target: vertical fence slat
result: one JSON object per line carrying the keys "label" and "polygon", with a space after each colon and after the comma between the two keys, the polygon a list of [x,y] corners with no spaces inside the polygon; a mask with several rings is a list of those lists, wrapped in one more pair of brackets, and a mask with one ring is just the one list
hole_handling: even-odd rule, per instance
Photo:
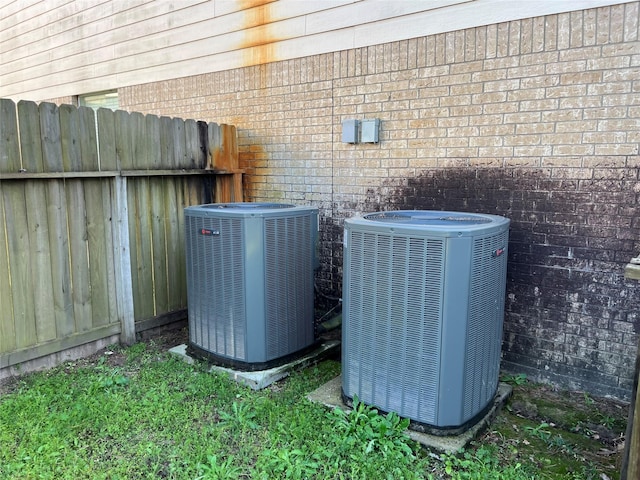
{"label": "vertical fence slat", "polygon": [[57,335],[55,323],[51,321],[51,306],[54,302],[51,285],[52,281],[51,256],[49,242],[48,220],[46,211],[43,207],[46,201],[44,189],[41,182],[31,180],[26,182],[25,189],[27,220],[29,231],[29,246],[31,266],[32,287],[31,292],[33,301],[38,343],[44,342],[55,339]]}
{"label": "vertical fence slat", "polygon": [[[181,241],[179,217],[183,214],[182,210],[183,206],[179,200],[179,179],[174,177],[165,179],[165,223],[167,258],[167,277],[168,311],[175,311],[185,306],[181,285],[185,283],[186,276],[184,253],[184,247]],[[187,154],[186,134],[185,121],[175,117],[172,121],[172,137],[173,151],[171,156],[173,160],[172,168],[189,168],[190,161]]]}
{"label": "vertical fence slat", "polygon": [[20,101],[18,104],[18,112],[20,135],[20,146],[21,150],[23,167],[27,172],[40,173],[44,171],[42,147],[42,137],[41,132],[38,106],[35,102],[27,101]]}
{"label": "vertical fence slat", "polygon": [[153,258],[153,278],[155,309],[155,315],[168,312],[168,288],[167,259],[164,198],[167,195],[165,186],[166,182],[161,178],[150,178],[149,184],[150,190],[150,206]]}
{"label": "vertical fence slat", "polygon": [[3,184],[4,205],[7,227],[8,252],[11,275],[11,294],[13,298],[13,312],[16,343],[16,348],[24,348],[37,343],[37,337],[35,325],[35,316],[32,293],[33,293],[31,267],[30,261],[27,216],[25,197],[25,185],[21,183]]}
{"label": "vertical fence slat", "polygon": [[59,107],[60,129],[60,134],[62,150],[62,154],[63,170],[67,172],[79,172],[83,170],[82,161],[82,154],[80,142],[81,133],[80,132],[80,120],[78,110],[74,107],[70,105],[62,105]]}
{"label": "vertical fence slat", "polygon": [[[8,247],[6,239],[8,225],[5,217],[4,196],[2,193],[2,188],[0,188],[0,311],[3,313],[0,316],[0,353],[9,352],[13,351],[16,347],[15,340],[15,331],[13,309],[13,299],[10,286],[9,253]],[[0,187],[4,186],[0,181]]]}
{"label": "vertical fence slat", "polygon": [[87,242],[87,249],[89,260],[89,279],[91,299],[92,327],[108,324],[111,318],[115,319],[117,315],[111,315],[109,288],[110,275],[106,252],[112,247],[112,243],[108,240],[109,224],[108,220],[110,216],[109,210],[104,210],[105,204],[103,197],[103,182],[99,180],[88,179],[83,182],[85,194]]}
{"label": "vertical fence slat", "polygon": [[64,171],[61,151],[61,135],[58,108],[55,104],[44,102],[39,105],[41,129],[41,139],[44,163],[43,167],[46,172],[60,172]]}
{"label": "vertical fence slat", "polygon": [[171,127],[172,135],[172,141],[173,151],[170,157],[169,163],[173,169],[180,168],[188,168],[185,139],[186,139],[185,128],[185,121],[180,118],[173,118]]}
{"label": "vertical fence slat", "polygon": [[172,157],[173,153],[173,142],[172,119],[168,117],[160,117],[160,168],[167,169],[173,168],[173,161]]}
{"label": "vertical fence slat", "polygon": [[132,139],[134,134],[131,130],[132,125],[129,121],[129,114],[126,112],[118,109],[115,113],[115,125],[114,125],[117,162],[120,169],[127,170],[133,169],[134,161],[133,154],[134,156],[133,143]]}
{"label": "vertical fence slat", "polygon": [[137,207],[132,229],[135,233],[135,248],[137,253],[136,257],[132,257],[133,268],[137,274],[137,280],[134,284],[134,294],[136,309],[136,319],[141,320],[155,316],[155,306],[154,294],[155,290],[153,270],[154,266],[153,257],[158,254],[153,249],[151,218],[151,202],[150,198],[151,182],[150,178],[137,178],[133,190],[135,195],[133,204]]}
{"label": "vertical fence slat", "polygon": [[[116,178],[109,182],[101,181],[102,195],[102,210],[105,214],[105,256],[106,270],[107,294],[109,309],[109,319],[112,321],[121,321],[118,305],[119,299],[116,282],[119,282],[118,271],[118,260],[116,260],[117,250],[123,248],[120,242],[116,243],[114,238],[119,238],[119,233],[116,231],[121,229],[121,222],[127,224],[129,220],[125,217],[123,222],[120,218],[114,216],[114,202],[115,202],[113,186],[119,178]],[[129,268],[129,282],[131,281],[130,276],[130,259],[128,259]],[[128,246],[128,228],[127,226],[127,244]],[[127,246],[127,253],[128,254],[129,250]],[[120,178],[120,180],[127,181]]]}
{"label": "vertical fence slat", "polygon": [[[69,240],[67,226],[68,208],[63,180],[49,180],[46,189],[47,204],[47,215],[49,227],[49,236],[52,270],[52,284],[56,330],[59,337],[64,337],[75,333],[75,322],[73,310],[73,302],[71,294],[71,275],[69,263]],[[45,172],[57,172],[62,171],[62,151],[60,139],[60,125],[58,109],[55,105],[48,103],[41,103],[39,107],[42,151],[43,157],[43,168]]]}
{"label": "vertical fence slat", "polygon": [[111,109],[101,108],[97,112],[97,126],[99,142],[99,156],[100,170],[105,171],[113,171],[120,169],[117,159],[115,133],[115,114]]}
{"label": "vertical fence slat", "polygon": [[[90,324],[92,328],[110,323],[110,319],[116,319],[117,315],[111,315],[111,311],[115,309],[115,304],[110,307],[109,282],[109,270],[113,269],[107,263],[107,250],[111,248],[112,244],[109,240],[108,230],[110,213],[110,205],[105,209],[103,181],[90,179],[86,179],[83,183],[86,214],[87,250],[89,273],[90,300],[92,317]],[[78,121],[80,136],[80,145],[82,169],[86,171],[98,171],[98,149],[96,135],[95,115],[92,109],[81,106],[78,110]]]}
{"label": "vertical fence slat", "polygon": [[177,233],[178,251],[180,256],[179,263],[180,268],[179,281],[177,284],[179,300],[180,307],[187,307],[186,276],[185,240],[185,230],[184,207],[187,206],[186,201],[186,194],[185,189],[187,185],[183,178],[176,178],[176,198],[177,208],[176,212],[177,216]]}
{"label": "vertical fence slat", "polygon": [[183,250],[181,246],[179,231],[179,225],[178,216],[183,212],[179,212],[178,193],[176,188],[177,178],[165,178],[165,206],[164,204],[165,218],[167,273],[167,291],[168,299],[167,311],[172,311],[177,310],[183,307],[180,284],[184,283],[185,273]]}
{"label": "vertical fence slat", "polygon": [[[130,292],[131,286],[126,291],[124,286],[119,284],[124,283],[123,274],[127,282],[131,283],[131,274],[128,241],[128,212],[126,204],[126,179],[120,178],[101,182],[101,188],[102,210],[105,216],[104,233],[105,248],[104,257],[106,272],[105,276],[107,301],[109,308],[109,320],[126,324],[129,316],[133,324],[133,305],[131,304],[129,314],[126,306],[128,302],[126,292]],[[101,108],[96,113],[98,137],[99,165],[102,171],[113,171],[118,170],[116,150],[115,131],[115,116],[112,110]],[[132,340],[122,333],[123,342],[128,343]],[[127,240],[125,245],[121,239],[124,234]],[[121,200],[116,195],[125,195]],[[126,255],[122,255],[123,247],[126,251]],[[128,267],[121,267],[124,261]],[[92,210],[98,207],[92,206]],[[120,187],[119,183],[125,184]]]}
{"label": "vertical fence slat", "polygon": [[80,134],[80,139],[81,163],[83,171],[98,171],[99,169],[97,140],[96,133],[95,114],[93,109],[86,107],[80,107],[77,109],[78,119],[78,123]]}
{"label": "vertical fence slat", "polygon": [[[86,219],[86,207],[83,180],[74,179],[65,181],[67,203],[74,213],[68,216],[69,250],[71,261],[72,295],[74,306],[75,326],[78,331],[87,331],[91,329],[92,314],[90,277],[89,270],[87,243],[88,237]],[[66,171],[74,172],[83,171],[82,156],[80,141],[80,116],[77,109],[68,105],[64,105],[59,108],[63,166]]]}
{"label": "vertical fence slat", "polygon": [[237,133],[235,125],[223,124],[222,126],[222,135],[223,139],[221,152],[222,160],[226,165],[225,169],[232,170],[238,169],[238,158]]}
{"label": "vertical fence slat", "polygon": [[160,121],[159,117],[152,115],[147,115],[145,118],[145,149],[140,168],[151,169],[156,169],[161,167],[161,140]]}
{"label": "vertical fence slat", "polygon": [[132,169],[144,169],[148,168],[145,163],[145,159],[148,146],[146,135],[146,120],[144,115],[138,112],[134,112],[129,115],[128,121],[129,123],[129,130],[131,139],[132,157]]}
{"label": "vertical fence slat", "polygon": [[205,122],[197,122],[194,120],[186,120],[185,123],[186,168],[195,169],[203,169],[206,165],[206,149],[205,151],[207,127]]}
{"label": "vertical fence slat", "polygon": [[218,168],[215,163],[216,156],[218,151],[219,151],[222,139],[221,134],[220,126],[214,122],[210,122],[207,126],[207,140],[206,144],[207,152],[207,169],[213,169]]}
{"label": "vertical fence slat", "polygon": [[2,173],[16,173],[21,167],[18,142],[18,121],[15,103],[8,99],[0,99],[0,312],[0,352],[10,352],[16,348],[16,338],[14,304],[14,300],[11,287],[10,252],[8,241],[9,229],[14,228],[5,212],[10,207],[5,200],[9,199],[10,184],[2,182]]}
{"label": "vertical fence slat", "polygon": [[21,167],[20,157],[18,143],[18,128],[16,106],[14,102],[8,99],[0,99],[0,173],[17,173]]}
{"label": "vertical fence slat", "polygon": [[47,187],[47,213],[49,224],[49,238],[51,250],[52,272],[52,285],[54,300],[54,309],[58,336],[62,337],[70,335],[75,332],[75,324],[71,291],[71,273],[69,264],[68,247],[67,219],[68,213],[63,181],[59,180],[50,181]]}
{"label": "vertical fence slat", "polygon": [[83,181],[73,179],[66,182],[67,203],[71,206],[76,213],[68,216],[69,241],[71,261],[72,287],[72,295],[74,307],[75,326],[78,331],[87,331],[91,329],[92,314],[91,291],[88,257],[88,247],[87,242],[88,236],[86,218],[86,208]]}
{"label": "vertical fence slat", "polygon": [[[109,315],[107,269],[105,253],[106,247],[106,236],[105,221],[109,216],[109,211],[103,211],[102,186],[99,180],[88,179],[81,181],[85,205],[84,226],[86,251],[87,285],[88,291],[83,293],[88,296],[88,303],[91,313],[91,317],[84,319],[85,328],[91,329],[109,323]],[[77,109],[77,121],[82,171],[98,171],[98,152],[96,135],[95,114],[91,108],[81,107]]]}
{"label": "vertical fence slat", "polygon": [[[32,242],[30,246],[30,254],[32,258],[33,296],[37,336],[38,342],[45,342],[57,338],[56,325],[52,318],[51,306],[55,304],[52,286],[52,271],[49,223],[45,206],[47,202],[46,186],[39,182],[30,180],[26,182],[25,190],[30,238]],[[33,102],[23,102],[18,102],[18,113],[20,129],[20,142],[24,168],[29,172],[42,172],[44,168],[40,122],[38,106]]]}

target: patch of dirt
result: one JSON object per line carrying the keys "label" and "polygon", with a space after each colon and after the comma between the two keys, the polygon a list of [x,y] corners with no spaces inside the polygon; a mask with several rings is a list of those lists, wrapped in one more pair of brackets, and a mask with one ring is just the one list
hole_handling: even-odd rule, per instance
{"label": "patch of dirt", "polygon": [[582,392],[559,391],[547,385],[533,384],[514,389],[515,395],[509,407],[512,413],[526,419],[553,424],[564,430],[585,435],[600,442],[607,447],[612,447],[617,449],[624,440],[630,404],[613,399],[593,397],[586,393]]}
{"label": "patch of dirt", "polygon": [[178,322],[162,327],[142,332],[138,336],[138,341],[151,342],[159,348],[162,349],[169,349],[178,345],[188,343],[188,330],[186,321]]}

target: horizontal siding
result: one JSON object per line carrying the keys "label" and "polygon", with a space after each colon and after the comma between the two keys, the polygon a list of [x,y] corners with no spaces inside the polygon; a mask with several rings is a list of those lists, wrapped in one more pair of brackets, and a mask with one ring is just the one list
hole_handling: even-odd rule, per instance
{"label": "horizontal siding", "polygon": [[510,0],[409,0],[398,2],[385,2],[377,0],[325,0],[318,2],[291,0],[183,0],[178,2],[139,0],[121,1],[87,0],[80,2],[59,2],[12,2],[0,8],[0,97],[37,100],[85,93],[116,88],[361,47],[505,21],[625,2],[612,0],[542,0],[535,2],[514,2]]}

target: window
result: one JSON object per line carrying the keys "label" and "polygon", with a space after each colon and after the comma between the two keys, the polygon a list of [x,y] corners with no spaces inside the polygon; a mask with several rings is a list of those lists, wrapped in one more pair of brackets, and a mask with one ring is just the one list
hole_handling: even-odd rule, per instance
{"label": "window", "polygon": [[113,110],[119,109],[118,94],[116,90],[112,90],[110,91],[106,91],[87,94],[78,96],[78,105],[92,108],[96,110],[100,108],[107,108]]}

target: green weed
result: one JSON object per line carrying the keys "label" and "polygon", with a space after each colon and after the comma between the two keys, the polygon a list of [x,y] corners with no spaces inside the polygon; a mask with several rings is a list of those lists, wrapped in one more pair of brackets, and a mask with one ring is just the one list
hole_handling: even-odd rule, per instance
{"label": "green weed", "polygon": [[378,453],[385,457],[392,455],[399,458],[405,457],[409,459],[413,459],[413,450],[410,445],[411,441],[405,432],[409,425],[409,419],[403,419],[393,412],[381,416],[376,409],[363,404],[356,395],[353,399],[353,410],[348,413],[339,408],[333,410],[332,415],[337,428],[342,434],[341,441],[350,447],[361,446],[365,454]]}
{"label": "green weed", "polygon": [[223,460],[220,460],[217,455],[208,455],[206,464],[199,463],[197,466],[198,474],[195,480],[234,480],[239,478],[242,474],[242,469],[234,464],[234,457],[230,456]]}
{"label": "green weed", "polygon": [[255,421],[256,415],[255,411],[252,410],[251,405],[234,401],[231,406],[231,414],[224,411],[219,411],[220,421],[220,425],[227,428],[236,429],[257,429],[258,425]]}
{"label": "green weed", "polygon": [[502,375],[500,378],[501,381],[508,384],[513,385],[519,386],[523,385],[527,383],[527,375],[522,373],[518,374],[512,375]]}

